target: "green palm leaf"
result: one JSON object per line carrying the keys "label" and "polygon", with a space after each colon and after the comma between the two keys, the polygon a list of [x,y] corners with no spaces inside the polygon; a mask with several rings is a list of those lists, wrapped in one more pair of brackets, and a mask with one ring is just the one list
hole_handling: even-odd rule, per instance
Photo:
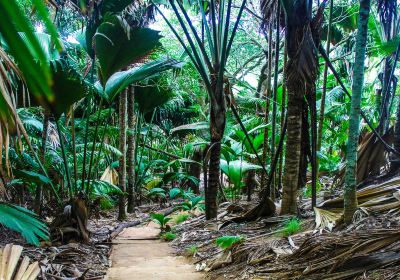
{"label": "green palm leaf", "polygon": [[100,65],[100,76],[102,84],[105,85],[106,81],[116,72],[127,67],[131,64],[140,62],[144,59],[156,49],[162,46],[159,41],[161,37],[157,31],[147,28],[130,28],[120,17],[112,16],[107,19],[99,26],[95,35],[94,34],[95,45],[95,49]]}
{"label": "green palm leaf", "polygon": [[119,72],[116,73],[109,78],[105,86],[105,90],[103,96],[111,103],[115,97],[130,84],[138,82],[144,80],[167,70],[181,66],[182,65],[175,60],[169,59],[162,59],[158,60],[147,63],[138,67],[132,68],[128,70]]}
{"label": "green palm leaf", "polygon": [[32,212],[22,207],[2,202],[0,202],[0,223],[6,227],[21,234],[26,240],[29,244],[39,245],[39,239],[48,240],[49,236],[48,228],[43,222],[39,220],[39,217]]}
{"label": "green palm leaf", "polygon": [[63,60],[58,60],[51,63],[51,68],[53,76],[53,83],[52,88],[54,92],[54,96],[50,101],[50,107],[52,111],[57,119],[63,113],[67,111],[70,106],[84,97],[86,93],[95,89],[91,85],[84,81],[78,72]]}

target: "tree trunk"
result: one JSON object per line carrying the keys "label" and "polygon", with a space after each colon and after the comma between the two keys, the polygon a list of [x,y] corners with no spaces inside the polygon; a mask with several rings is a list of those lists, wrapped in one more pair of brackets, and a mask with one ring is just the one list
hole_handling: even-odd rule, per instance
{"label": "tree trunk", "polygon": [[[50,113],[49,111],[45,109],[43,113],[44,117],[43,122],[42,141],[40,151],[40,159],[44,164],[45,160],[46,148],[47,139],[48,129],[50,118]],[[38,185],[36,189],[35,198],[35,213],[39,215],[41,214],[43,193],[42,185]]]}
{"label": "tree trunk", "polygon": [[[270,99],[271,95],[271,89],[272,67],[272,25],[271,23],[269,27],[268,38],[268,59],[267,57],[268,63],[266,83],[266,87],[264,92],[264,96],[266,100],[266,104],[264,113],[265,113],[264,119],[264,123],[267,124],[269,121]],[[268,151],[268,127],[264,127],[264,137],[262,157],[262,161],[265,165],[266,163]],[[261,175],[261,183],[260,181],[261,188],[264,188],[266,184],[266,176],[265,172],[262,172]]]}
{"label": "tree trunk", "polygon": [[[276,21],[275,53],[274,54],[274,69],[273,92],[272,116],[271,139],[271,158],[274,158],[275,152],[275,140],[276,134],[277,112],[277,99],[278,83],[279,61],[280,39],[280,2],[278,2]],[[276,199],[275,198],[275,175],[273,181],[270,186],[271,186],[269,193],[272,200]]]}
{"label": "tree trunk", "polygon": [[119,187],[124,194],[119,195],[119,209],[118,220],[125,220],[126,218],[125,200],[126,184],[126,135],[127,123],[126,119],[127,111],[127,88],[120,93],[119,100],[119,127],[120,131],[119,142],[119,149],[122,154],[119,160],[118,176],[119,180]]}
{"label": "tree trunk", "polygon": [[127,102],[128,124],[128,128],[130,132],[127,138],[128,143],[127,144],[127,162],[128,184],[128,198],[127,213],[133,213],[136,205],[135,193],[134,188],[135,190],[135,149],[136,145],[135,140],[135,121],[136,117],[135,115],[134,90],[134,86],[130,86],[128,92]]}
{"label": "tree trunk", "polygon": [[370,0],[360,0],[360,13],[356,38],[355,60],[353,72],[352,96],[349,123],[349,136],[347,145],[346,164],[344,199],[344,220],[347,224],[351,222],[355,211],[357,207],[356,182],[357,145],[358,145],[360,119],[360,109],[364,78],[364,65],[368,32],[368,22],[370,10]]}
{"label": "tree trunk", "polygon": [[[192,160],[197,162],[201,164],[194,163],[190,163],[189,166],[189,175],[194,177],[198,179],[200,183],[201,167],[203,165],[201,165],[203,150],[199,148],[195,148],[194,152],[193,153]],[[199,195],[200,193],[199,182],[199,184],[196,184],[191,181],[189,181],[189,187],[194,193]]]}
{"label": "tree trunk", "polygon": [[211,93],[210,104],[210,134],[211,138],[210,145],[210,156],[208,180],[207,189],[205,194],[206,218],[207,220],[212,219],[217,217],[218,205],[217,199],[219,186],[220,170],[221,143],[225,129],[226,119],[226,105],[222,86],[219,88],[216,81],[218,77],[214,74],[212,78],[213,82],[213,93]]}
{"label": "tree trunk", "polygon": [[302,148],[301,150],[303,120],[302,115],[304,101],[302,96],[298,96],[296,84],[291,83],[287,82],[288,98],[288,105],[287,116],[288,120],[287,127],[286,154],[285,159],[284,172],[282,181],[283,185],[282,192],[283,190],[283,195],[281,209],[281,214],[297,214],[297,197],[298,185],[300,178],[300,165],[302,154]]}
{"label": "tree trunk", "polygon": [[254,169],[247,171],[247,175],[245,180],[245,184],[247,196],[247,201],[251,201],[251,196],[257,186],[256,174],[256,170],[252,170]]}
{"label": "tree trunk", "polygon": [[[325,103],[327,87],[328,68],[328,64],[326,63],[325,63],[323,75],[323,85],[320,105],[320,109],[319,120],[317,136],[318,137],[317,142],[317,151],[319,152],[321,151],[322,139],[323,123],[324,119],[325,107]],[[333,17],[333,8],[334,8],[333,4],[334,0],[331,0],[330,3],[328,30],[326,48],[326,52],[329,59],[330,48],[331,34],[331,33]],[[319,161],[317,158],[317,171],[319,168]]]}
{"label": "tree trunk", "polygon": [[315,94],[315,81],[317,77],[318,61],[315,49],[317,49],[316,42],[317,36],[313,33],[318,33],[319,21],[322,11],[323,10],[319,10],[314,23],[311,18],[311,7],[310,2],[306,0],[298,1],[290,1],[280,0],[285,11],[286,21],[286,38],[288,58],[287,66],[285,72],[288,99],[287,120],[287,134],[284,171],[283,180],[283,193],[281,209],[281,214],[297,214],[297,194],[307,167],[306,157],[305,153],[307,150],[305,145],[309,145],[309,140],[307,118],[307,109],[305,101],[306,95]]}

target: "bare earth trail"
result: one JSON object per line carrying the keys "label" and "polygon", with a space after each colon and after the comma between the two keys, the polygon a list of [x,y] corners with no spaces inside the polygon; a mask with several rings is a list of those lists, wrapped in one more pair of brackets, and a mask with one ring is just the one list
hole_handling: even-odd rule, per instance
{"label": "bare earth trail", "polygon": [[159,230],[155,224],[151,223],[143,227],[133,227],[125,229],[114,241],[111,257],[112,265],[109,269],[105,278],[107,280],[154,280],[199,280],[204,279],[201,273],[195,272],[195,268],[183,257],[175,256],[172,249],[166,242],[163,242],[158,239]]}

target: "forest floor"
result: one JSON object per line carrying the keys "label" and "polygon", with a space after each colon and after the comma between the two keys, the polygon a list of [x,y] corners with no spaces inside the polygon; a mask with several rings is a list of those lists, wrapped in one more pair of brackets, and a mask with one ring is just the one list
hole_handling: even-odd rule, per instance
{"label": "forest floor", "polygon": [[[26,245],[21,237],[5,229],[0,230],[0,246],[9,243],[25,245],[23,254],[34,260],[39,260],[42,271],[39,279],[83,279],[90,280],[103,279],[108,271],[107,279],[132,279],[133,275],[140,280],[153,279],[165,280],[172,279],[301,279],[320,280],[360,279],[389,280],[400,279],[400,177],[392,180],[363,188],[358,191],[360,209],[356,213],[352,224],[345,226],[334,222],[338,215],[333,208],[326,210],[311,211],[309,199],[302,199],[299,206],[301,210],[299,216],[284,216],[262,217],[257,220],[243,223],[231,223],[231,219],[242,215],[257,204],[255,198],[252,203],[241,200],[234,202],[225,202],[220,205],[217,219],[207,221],[203,213],[196,211],[180,213],[173,209],[179,202],[172,202],[162,206],[154,204],[139,206],[134,214],[129,214],[125,223],[117,222],[117,214],[115,210],[100,212],[89,220],[90,244],[83,244],[70,240],[65,244],[59,241],[44,244],[38,248]],[[171,230],[175,237],[171,243],[161,241],[159,228],[150,222],[149,215],[153,211],[174,217],[184,214],[190,214],[190,218],[179,224],[174,224],[174,219],[170,220]],[[336,193],[323,203],[320,196],[320,205],[340,207],[341,195]],[[217,239],[225,239],[225,246],[216,243]]]}

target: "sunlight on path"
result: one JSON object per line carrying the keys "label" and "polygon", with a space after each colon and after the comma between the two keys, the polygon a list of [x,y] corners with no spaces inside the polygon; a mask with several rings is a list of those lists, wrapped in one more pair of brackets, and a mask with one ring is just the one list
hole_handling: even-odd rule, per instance
{"label": "sunlight on path", "polygon": [[159,231],[155,224],[151,223],[147,226],[143,227],[134,227],[125,229],[114,241],[118,245],[114,245],[111,253],[112,267],[109,269],[105,279],[110,280],[132,280],[136,279],[145,280],[155,279],[160,280],[199,280],[203,279],[202,274],[195,272],[194,266],[188,263],[184,257],[179,257],[174,255],[172,250],[166,242],[162,242],[157,238]]}

